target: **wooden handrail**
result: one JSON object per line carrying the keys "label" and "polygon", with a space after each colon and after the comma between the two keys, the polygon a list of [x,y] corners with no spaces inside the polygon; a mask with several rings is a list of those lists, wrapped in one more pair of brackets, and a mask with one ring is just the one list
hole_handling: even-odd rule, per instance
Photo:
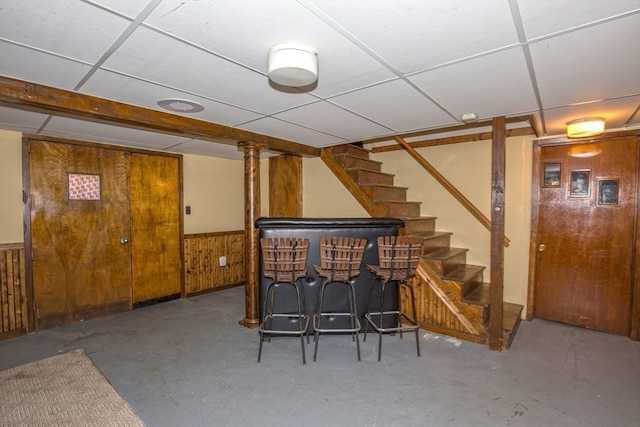
{"label": "wooden handrail", "polygon": [[[408,143],[403,138],[396,136],[393,138],[417,161],[457,200],[488,230],[491,231],[491,221],[470,201],[450,182],[432,165],[422,156]],[[510,240],[504,235],[504,246],[509,246]]]}

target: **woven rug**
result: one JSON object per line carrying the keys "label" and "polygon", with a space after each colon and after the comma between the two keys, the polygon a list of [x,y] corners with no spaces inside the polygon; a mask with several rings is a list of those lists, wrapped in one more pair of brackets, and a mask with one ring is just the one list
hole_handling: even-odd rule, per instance
{"label": "woven rug", "polygon": [[82,348],[10,369],[0,371],[0,426],[110,426],[125,427],[144,426],[144,424],[93,363]]}

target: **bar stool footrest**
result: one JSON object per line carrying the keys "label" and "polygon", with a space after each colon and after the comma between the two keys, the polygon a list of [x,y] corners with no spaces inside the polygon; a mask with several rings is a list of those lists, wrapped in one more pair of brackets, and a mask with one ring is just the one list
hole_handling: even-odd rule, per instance
{"label": "bar stool footrest", "polygon": [[346,312],[341,313],[320,313],[314,314],[314,324],[313,322],[314,331],[321,332],[333,332],[340,333],[344,332],[355,333],[360,332],[361,326],[359,320],[355,318],[355,326],[352,328],[320,328],[320,322],[321,316],[331,317],[332,316],[345,316],[354,317],[352,313]]}
{"label": "bar stool footrest", "polygon": [[[412,318],[405,313],[400,311],[385,311],[381,312],[374,312],[366,313],[364,316],[368,323],[373,327],[376,332],[380,333],[403,332],[413,332],[419,329],[419,326],[416,320]],[[392,315],[396,316],[400,316],[410,322],[410,325],[403,326],[385,327],[376,323],[376,320],[380,320],[380,315],[384,316],[388,316]],[[374,317],[378,318],[375,320],[372,318]]]}

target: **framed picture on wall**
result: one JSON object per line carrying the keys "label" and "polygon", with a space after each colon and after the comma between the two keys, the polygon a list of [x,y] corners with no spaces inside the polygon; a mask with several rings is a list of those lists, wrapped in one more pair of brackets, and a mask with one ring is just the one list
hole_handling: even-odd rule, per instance
{"label": "framed picture on wall", "polygon": [[615,179],[609,180],[598,180],[598,205],[618,205],[619,201],[619,180]]}
{"label": "framed picture on wall", "polygon": [[561,163],[557,162],[550,162],[548,163],[544,163],[543,168],[543,187],[561,187]]}
{"label": "framed picture on wall", "polygon": [[588,197],[590,193],[590,170],[575,170],[571,172],[570,179],[569,196],[574,197]]}

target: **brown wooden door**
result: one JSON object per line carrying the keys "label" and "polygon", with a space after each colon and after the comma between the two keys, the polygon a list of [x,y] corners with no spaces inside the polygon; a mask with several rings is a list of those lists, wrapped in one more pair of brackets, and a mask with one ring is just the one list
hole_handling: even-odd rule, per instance
{"label": "brown wooden door", "polygon": [[124,152],[83,146],[31,140],[29,149],[30,225],[30,241],[32,260],[32,281],[36,329],[40,329],[131,308],[131,278],[130,245],[120,243],[122,238],[130,238],[130,219],[128,180],[129,161]]}
{"label": "brown wooden door", "polygon": [[536,255],[534,315],[541,318],[623,335],[629,332],[632,294],[635,203],[637,176],[638,146],[637,137],[626,137],[585,144],[540,147],[540,179]]}
{"label": "brown wooden door", "polygon": [[182,263],[181,250],[181,228],[180,173],[179,159],[174,157],[141,155],[135,153],[131,155],[130,172],[130,186],[132,218],[132,230],[133,304],[161,298],[179,296],[181,292]]}

